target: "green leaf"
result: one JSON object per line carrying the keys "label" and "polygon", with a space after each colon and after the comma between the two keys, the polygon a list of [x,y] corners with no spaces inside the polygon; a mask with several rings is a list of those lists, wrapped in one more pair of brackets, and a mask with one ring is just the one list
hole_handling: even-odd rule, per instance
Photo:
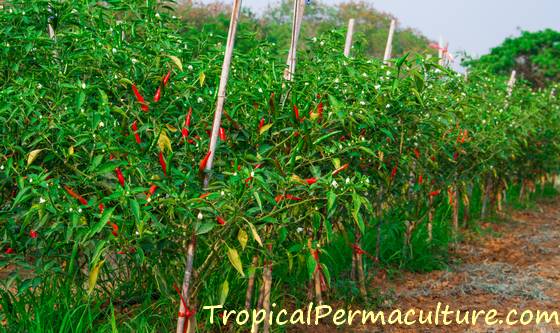
{"label": "green leaf", "polygon": [[99,272],[105,260],[101,260],[96,264],[90,272],[89,274],[88,281],[88,288],[87,292],[89,296],[90,295],[94,289],[98,278]]}
{"label": "green leaf", "polygon": [[222,283],[221,287],[220,298],[220,305],[223,305],[225,302],[229,293],[229,284],[227,280],[227,279]]}

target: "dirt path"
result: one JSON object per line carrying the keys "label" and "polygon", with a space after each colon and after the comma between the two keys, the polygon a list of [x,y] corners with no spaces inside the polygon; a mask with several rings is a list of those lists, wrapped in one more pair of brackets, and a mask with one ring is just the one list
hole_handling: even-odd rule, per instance
{"label": "dirt path", "polygon": [[438,302],[449,305],[451,310],[472,311],[496,309],[498,313],[496,320],[502,319],[505,323],[491,326],[484,325],[484,315],[479,317],[476,325],[461,325],[441,326],[442,318],[440,315],[440,325],[384,326],[379,325],[366,327],[361,325],[361,319],[357,320],[359,326],[349,327],[308,329],[305,332],[556,332],[560,332],[560,327],[554,323],[537,325],[533,322],[526,326],[517,325],[513,327],[505,324],[506,315],[512,308],[520,312],[514,319],[518,319],[522,312],[529,309],[536,314],[536,310],[558,311],[560,317],[560,198],[538,203],[536,208],[524,211],[514,212],[505,223],[485,223],[481,226],[488,232],[486,237],[477,236],[457,246],[454,252],[454,262],[446,271],[435,271],[426,274],[414,273],[406,273],[395,280],[381,282],[381,290],[395,290],[395,296],[384,309],[367,309],[371,310],[384,310],[387,317],[395,308],[404,310],[413,309],[427,311],[435,311]]}

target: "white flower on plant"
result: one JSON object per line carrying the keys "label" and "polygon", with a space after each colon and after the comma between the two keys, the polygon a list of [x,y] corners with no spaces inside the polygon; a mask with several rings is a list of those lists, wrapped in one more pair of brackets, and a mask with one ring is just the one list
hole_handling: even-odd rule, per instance
{"label": "white flower on plant", "polygon": [[333,81],[336,83],[339,83],[339,78],[337,78]]}
{"label": "white flower on plant", "polygon": [[233,176],[237,176],[237,172],[235,172],[234,171]]}
{"label": "white flower on plant", "polygon": [[250,176],[253,177],[254,177],[255,173],[254,175],[254,171],[251,171]]}
{"label": "white flower on plant", "polygon": [[29,183],[32,183],[33,182],[33,178],[30,177],[29,179]]}
{"label": "white flower on plant", "polygon": [[197,216],[198,220],[202,220],[203,219],[203,215],[200,211]]}
{"label": "white flower on plant", "polygon": [[43,87],[41,83],[40,82],[37,86],[37,89],[42,89]]}
{"label": "white flower on plant", "polygon": [[345,180],[345,183],[348,184],[350,183],[350,179],[348,176]]}
{"label": "white flower on plant", "polygon": [[324,41],[321,41],[320,44],[322,46],[324,46]]}
{"label": "white flower on plant", "polygon": [[373,87],[377,90],[379,90],[381,87],[381,85],[378,84]]}
{"label": "white flower on plant", "polygon": [[117,49],[116,48],[112,48],[112,52],[113,54],[117,53]]}
{"label": "white flower on plant", "polygon": [[159,12],[155,14],[155,17],[160,18],[160,16]]}
{"label": "white flower on plant", "polygon": [[363,77],[367,77],[367,73],[363,73],[362,75]]}
{"label": "white flower on plant", "polygon": [[295,230],[299,233],[301,233],[305,230],[301,227],[299,227]]}
{"label": "white flower on plant", "polygon": [[360,101],[361,106],[362,105],[366,105],[366,102],[364,101]]}
{"label": "white flower on plant", "polygon": [[262,88],[258,88],[258,92],[260,93],[264,93],[263,92]]}
{"label": "white flower on plant", "polygon": [[317,43],[317,37],[313,37],[312,41],[315,43],[316,41]]}
{"label": "white flower on plant", "polygon": [[338,188],[338,182],[337,184],[336,180],[333,180],[331,184],[333,188],[336,188],[334,189]]}
{"label": "white flower on plant", "polygon": [[225,193],[222,189],[221,194],[222,197],[223,195],[224,197]]}
{"label": "white flower on plant", "polygon": [[190,72],[191,71],[193,70],[193,66],[192,65],[188,65],[187,68]]}
{"label": "white flower on plant", "polygon": [[391,75],[391,73],[392,72],[388,71],[386,73],[387,76]]}
{"label": "white flower on plant", "polygon": [[68,211],[71,212],[73,211],[73,208],[71,206]]}
{"label": "white flower on plant", "polygon": [[83,82],[81,84],[82,89],[85,89],[86,88],[86,84],[87,83]]}
{"label": "white flower on plant", "polygon": [[200,97],[198,97],[197,100],[198,103],[202,103],[203,101],[204,100]]}
{"label": "white flower on plant", "polygon": [[134,64],[138,63],[138,60],[134,58],[131,58],[131,62]]}
{"label": "white flower on plant", "polygon": [[388,104],[387,103],[386,108],[390,108],[390,104]]}
{"label": "white flower on plant", "polygon": [[42,204],[46,202],[46,201],[42,196],[39,200],[39,203]]}
{"label": "white flower on plant", "polygon": [[82,213],[82,209],[80,207],[78,210],[78,213]]}
{"label": "white flower on plant", "polygon": [[98,126],[101,128],[105,126],[104,122],[100,121],[102,122],[99,122]]}

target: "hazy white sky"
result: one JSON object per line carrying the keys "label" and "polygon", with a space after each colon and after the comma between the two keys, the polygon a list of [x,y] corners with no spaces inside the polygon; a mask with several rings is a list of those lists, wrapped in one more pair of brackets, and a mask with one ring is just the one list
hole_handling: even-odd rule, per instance
{"label": "hazy white sky", "polygon": [[[428,37],[437,41],[440,35],[449,42],[450,52],[465,51],[475,57],[488,52],[490,48],[501,43],[506,37],[519,34],[519,29],[533,31],[548,28],[560,30],[560,0],[412,0],[370,0],[374,7],[382,11],[391,13],[397,17],[401,26],[416,28]],[[258,13],[278,0],[243,0],[243,7],[249,7]],[[323,0],[323,2],[334,4],[349,1],[339,0]],[[212,0],[198,0],[204,2],[212,2]],[[221,0],[227,2],[232,0]]]}

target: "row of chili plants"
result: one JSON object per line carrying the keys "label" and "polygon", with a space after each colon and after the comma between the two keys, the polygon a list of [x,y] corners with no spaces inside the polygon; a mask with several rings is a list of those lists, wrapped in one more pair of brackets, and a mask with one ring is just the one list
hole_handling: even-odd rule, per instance
{"label": "row of chili plants", "polygon": [[[401,265],[429,271],[444,257],[449,243],[460,239],[459,208],[465,218],[473,214],[473,193],[481,192],[483,211],[501,207],[507,189],[518,183],[526,191],[558,173],[559,100],[553,88],[534,91],[519,82],[509,97],[505,79],[482,72],[471,72],[468,78],[438,65],[435,58],[410,54],[387,63],[361,56],[359,34],[353,57],[342,57],[343,32],[338,30],[307,40],[306,52],[298,55],[297,73],[292,83],[282,80],[284,50],[253,37],[250,31],[238,31],[245,48],[234,53],[222,128],[209,188],[202,186],[226,32],[190,30],[181,26],[165,3],[138,1],[95,3],[12,2],[0,12],[2,42],[0,116],[6,125],[0,132],[1,267],[10,271],[2,299],[3,319],[13,330],[31,329],[40,318],[41,329],[59,329],[94,308],[89,328],[117,321],[137,331],[139,323],[173,328],[178,302],[188,303],[185,314],[203,330],[208,329],[207,315],[197,313],[203,305],[223,303],[226,308],[261,307],[269,301],[264,288],[272,288],[271,297],[279,304],[303,303],[305,290],[311,289],[310,298],[320,301],[329,296],[329,287],[350,279],[359,298],[373,297],[366,281],[383,268]],[[182,281],[186,248],[190,244],[195,256],[190,298],[182,301],[176,291]],[[65,288],[66,301],[54,302],[52,309],[39,311],[40,303],[17,307],[18,302],[38,299],[54,287]],[[147,317],[146,322],[131,320],[125,309]],[[65,309],[65,321],[48,321]],[[48,36],[47,25],[53,26],[54,38]]]}

